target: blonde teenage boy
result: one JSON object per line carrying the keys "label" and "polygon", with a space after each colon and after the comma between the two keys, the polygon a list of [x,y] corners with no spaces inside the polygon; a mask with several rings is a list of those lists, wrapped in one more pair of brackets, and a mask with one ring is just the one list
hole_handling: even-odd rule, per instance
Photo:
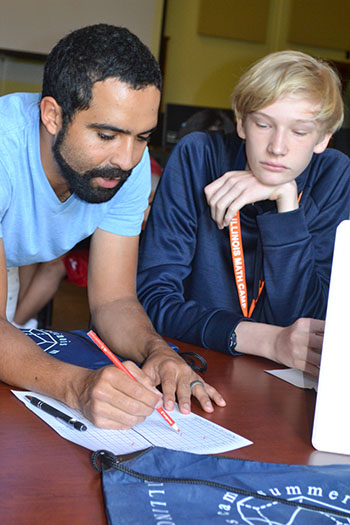
{"label": "blonde teenage boy", "polygon": [[233,93],[233,108],[236,116],[238,137],[219,133],[194,133],[185,137],[174,150],[164,171],[141,247],[139,270],[139,298],[160,334],[232,354],[241,353],[258,355],[317,375],[319,365],[335,231],[339,222],[349,216],[350,193],[350,163],[348,158],[338,151],[326,148],[333,133],[341,126],[343,115],[340,81],[333,69],[325,62],[297,51],[284,51],[269,55],[258,62],[240,79]]}

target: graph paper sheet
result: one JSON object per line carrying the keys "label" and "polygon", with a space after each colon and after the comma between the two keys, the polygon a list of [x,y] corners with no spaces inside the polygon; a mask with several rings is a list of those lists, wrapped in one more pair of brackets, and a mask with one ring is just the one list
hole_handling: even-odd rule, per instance
{"label": "graph paper sheet", "polygon": [[[108,450],[118,455],[126,454],[153,446],[157,446],[175,450],[190,452],[200,454],[212,454],[230,451],[252,444],[249,440],[212,422],[192,413],[188,415],[181,414],[177,408],[170,415],[180,429],[178,433],[155,411],[142,423],[129,430],[108,430],[97,428],[78,411],[71,409],[64,404],[47,396],[33,392],[16,391],[12,390],[13,394],[33,412],[43,420],[64,438],[93,451],[101,449]],[[87,426],[87,430],[83,432],[78,431],[34,406],[26,399],[26,395],[34,396],[83,423]]]}

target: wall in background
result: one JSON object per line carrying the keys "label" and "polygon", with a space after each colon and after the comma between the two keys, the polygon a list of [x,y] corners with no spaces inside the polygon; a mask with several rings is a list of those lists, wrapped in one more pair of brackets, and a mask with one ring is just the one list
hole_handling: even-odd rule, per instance
{"label": "wall in background", "polygon": [[0,48],[37,53],[47,54],[58,40],[70,31],[83,26],[101,22],[128,27],[132,31],[158,55],[163,0],[62,0],[58,2],[43,0],[12,0],[8,2],[1,2],[0,33]]}
{"label": "wall in background", "polygon": [[[165,68],[165,81],[163,99],[163,107],[166,103],[189,104],[213,107],[230,107],[230,96],[233,87],[242,73],[256,60],[271,52],[288,48],[296,49],[331,60],[350,63],[344,50],[288,42],[289,25],[295,10],[295,0],[270,0],[268,8],[266,41],[261,43],[222,37],[199,34],[197,29],[201,6],[201,0],[168,0],[165,33],[168,38],[167,42]],[[348,20],[339,14],[339,25],[336,30],[348,31]],[[311,24],[309,28],[310,36],[318,30],[317,24]],[[342,3],[346,4],[349,0],[336,0],[337,6],[329,2],[335,9]],[[218,17],[221,9],[217,5]],[[232,19],[233,27],[236,20]]]}
{"label": "wall in background", "polygon": [[43,68],[43,62],[38,60],[27,60],[20,59],[0,53],[0,95],[15,92],[37,92],[41,91],[41,87]]}
{"label": "wall in background", "polygon": [[[214,3],[213,0],[128,0],[101,0],[97,2],[90,0],[62,0],[58,3],[45,0],[11,0],[11,2],[3,2],[0,20],[0,48],[10,48],[30,52],[47,52],[59,38],[71,30],[89,23],[107,22],[126,26],[135,32],[149,45],[155,56],[159,57],[160,37],[164,2],[167,6],[165,33],[167,44],[165,50],[165,74],[162,104],[164,109],[166,103],[229,108],[231,92],[240,75],[256,60],[268,53],[281,49],[294,48],[335,61],[350,63],[343,50],[289,42],[290,24],[298,14],[302,0],[265,0],[257,4],[267,10],[264,25],[265,40],[258,42],[221,36],[208,36],[199,26],[202,5]],[[16,91],[41,91],[42,63],[38,60],[20,60],[16,57],[0,54],[0,94]],[[260,12],[251,7],[258,0],[215,0],[215,9],[210,17],[218,18],[223,11],[222,6],[233,9],[239,4],[240,16],[238,21],[233,14],[227,25],[229,32],[232,25],[232,35],[238,34],[236,25],[244,23],[244,16],[249,20],[256,15],[257,19],[252,20],[252,25],[259,23]],[[308,4],[327,6],[331,5],[338,18],[336,22],[332,18],[332,26],[337,23],[337,32],[347,31],[347,17],[342,16],[341,5],[348,6],[348,0],[308,0]],[[299,26],[304,22],[303,33],[312,37],[318,31],[320,23],[316,17],[314,25],[310,21],[310,7],[307,21],[299,20]],[[220,28],[220,18],[212,22]]]}
{"label": "wall in background", "polygon": [[103,22],[127,27],[140,37],[142,41],[147,44],[158,59],[159,53],[163,8],[164,0],[101,0],[97,2],[93,0],[61,0],[57,2],[42,0],[12,0],[8,2],[2,2],[1,8],[0,27],[0,54],[0,82],[1,94],[17,91],[40,91],[43,65],[43,60],[34,60],[30,58],[19,58],[5,52],[6,50],[43,55],[47,54],[58,40],[70,31],[86,25]]}

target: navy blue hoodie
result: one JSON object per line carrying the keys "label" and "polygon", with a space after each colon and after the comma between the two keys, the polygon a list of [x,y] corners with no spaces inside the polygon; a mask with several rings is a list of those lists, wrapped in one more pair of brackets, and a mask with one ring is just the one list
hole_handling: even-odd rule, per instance
{"label": "navy blue hoodie", "polygon": [[[232,329],[243,319],[234,278],[228,228],[220,230],[212,219],[203,188],[228,171],[245,169],[246,161],[244,144],[237,136],[215,133],[193,133],[183,138],[174,149],[162,175],[145,231],[142,235],[139,260],[138,288],[139,298],[155,327],[161,335],[228,353],[228,342]],[[252,316],[252,320],[286,327],[300,317],[325,318],[335,232],[337,225],[344,219],[349,218],[350,202],[350,162],[348,157],[333,148],[319,154],[314,154],[308,167],[297,179],[298,193],[302,193],[299,209],[284,213],[277,213],[275,201],[264,201],[245,206],[240,212],[249,303],[256,296],[259,279],[265,279],[265,287]]]}

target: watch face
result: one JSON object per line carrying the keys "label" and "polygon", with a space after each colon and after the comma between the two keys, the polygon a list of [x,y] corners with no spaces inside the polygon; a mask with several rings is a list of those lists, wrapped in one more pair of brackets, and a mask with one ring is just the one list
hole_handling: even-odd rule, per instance
{"label": "watch face", "polygon": [[236,335],[234,331],[232,331],[229,342],[229,349],[232,351],[234,351],[236,347],[237,344]]}

